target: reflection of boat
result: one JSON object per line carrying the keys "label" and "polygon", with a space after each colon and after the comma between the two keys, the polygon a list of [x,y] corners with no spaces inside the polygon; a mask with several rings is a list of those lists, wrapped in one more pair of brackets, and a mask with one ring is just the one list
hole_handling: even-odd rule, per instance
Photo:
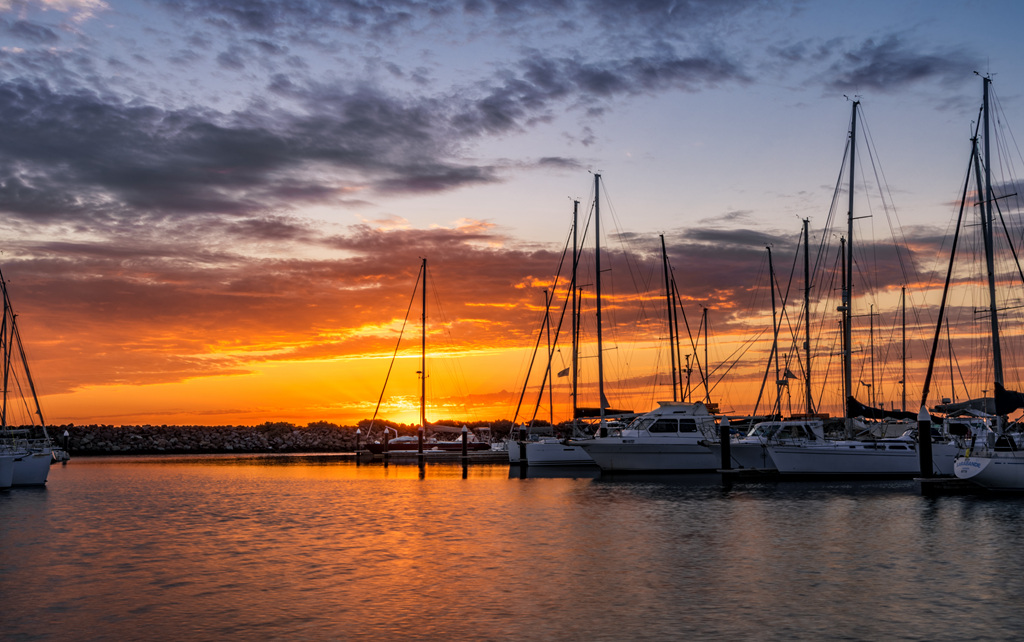
{"label": "reflection of boat", "polygon": [[584,449],[604,471],[661,471],[692,472],[718,470],[721,456],[710,444],[718,439],[716,422],[703,403],[659,402],[659,408],[640,416],[617,434],[569,442]]}

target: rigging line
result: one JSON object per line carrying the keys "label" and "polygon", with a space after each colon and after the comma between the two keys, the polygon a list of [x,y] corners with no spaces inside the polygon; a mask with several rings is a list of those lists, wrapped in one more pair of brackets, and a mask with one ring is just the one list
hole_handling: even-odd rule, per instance
{"label": "rigging line", "polygon": [[412,307],[416,298],[418,288],[423,270],[422,263],[417,273],[412,296],[409,303],[404,321],[400,330],[399,336],[385,379],[376,407],[367,430],[367,434],[368,438],[374,422],[378,414],[391,372],[395,362],[401,343],[402,337],[410,315]]}
{"label": "rigging line", "polygon": [[[874,145],[873,138],[866,121],[863,116],[863,105],[860,111],[861,116],[862,132],[866,141],[866,148],[881,198],[883,208],[897,254],[897,258],[906,283],[909,279],[907,265],[903,256],[904,251],[909,251],[909,244],[906,239],[895,203],[881,164],[881,159],[877,157],[877,150]],[[917,275],[916,266],[910,261],[910,266],[916,283]],[[893,216],[896,220],[896,228],[893,227]],[[888,202],[885,198],[888,193]],[[890,217],[890,208],[893,213]]]}
{"label": "rigging line", "polygon": [[817,274],[823,257],[827,256],[828,252],[830,232],[834,222],[835,214],[838,210],[839,202],[842,193],[844,181],[844,175],[849,154],[850,146],[849,136],[847,133],[843,157],[838,177],[835,185],[831,203],[826,219],[821,240],[819,244],[819,248],[816,254],[814,268],[811,274]]}
{"label": "rigging line", "polygon": [[968,165],[959,212],[950,254],[950,258],[942,297],[938,313],[938,318],[927,370],[922,392],[922,406],[926,405],[933,373],[935,357],[940,339],[943,316],[954,265],[954,259],[967,199],[967,195],[971,177],[971,168],[977,157],[977,134],[980,123],[980,117],[975,129],[975,135],[972,139],[972,146],[971,157]]}
{"label": "rigging line", "polygon": [[[763,329],[751,338],[744,342],[725,358],[720,367],[724,367],[727,369],[720,378],[711,386],[710,391],[715,391],[720,384],[724,381],[725,377],[733,367],[739,365],[740,358],[744,356],[760,339],[769,330]],[[720,368],[716,368],[716,372]]]}

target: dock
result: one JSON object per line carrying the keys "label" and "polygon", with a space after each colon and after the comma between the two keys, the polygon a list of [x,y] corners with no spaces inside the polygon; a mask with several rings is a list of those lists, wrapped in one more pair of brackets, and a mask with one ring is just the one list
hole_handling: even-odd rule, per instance
{"label": "dock", "polygon": [[970,481],[953,477],[932,477],[930,478],[913,478],[919,484],[922,495],[929,496],[962,495],[978,494],[984,492],[982,488]]}
{"label": "dock", "polygon": [[[507,451],[469,451],[464,459],[461,451],[424,450],[422,454],[425,461],[430,462],[450,462],[457,463],[464,460],[470,464],[508,464],[509,460]],[[421,454],[415,450],[397,450],[387,452],[389,460],[393,462],[415,463]],[[358,452],[360,461],[383,461],[385,454],[372,454],[366,450]]]}

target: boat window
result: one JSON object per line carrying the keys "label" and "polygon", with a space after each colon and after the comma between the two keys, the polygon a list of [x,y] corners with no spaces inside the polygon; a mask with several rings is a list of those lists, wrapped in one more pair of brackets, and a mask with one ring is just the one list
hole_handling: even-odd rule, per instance
{"label": "boat window", "polygon": [[676,420],[672,418],[663,418],[658,420],[648,429],[652,433],[675,433],[677,430]]}
{"label": "boat window", "polygon": [[891,450],[907,450],[907,447],[903,445],[890,445],[889,448]]}
{"label": "boat window", "polygon": [[642,417],[637,418],[634,422],[630,424],[629,428],[641,431],[650,429],[651,425],[655,423],[655,419],[651,417]]}
{"label": "boat window", "polygon": [[679,432],[697,432],[697,426],[695,418],[681,418],[679,421]]}

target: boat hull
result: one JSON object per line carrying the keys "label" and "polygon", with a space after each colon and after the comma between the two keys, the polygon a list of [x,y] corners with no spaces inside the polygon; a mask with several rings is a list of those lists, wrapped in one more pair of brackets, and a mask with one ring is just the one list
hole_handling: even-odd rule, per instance
{"label": "boat hull", "polygon": [[608,437],[578,443],[603,471],[634,472],[711,472],[720,468],[720,456],[710,447],[694,442],[690,443],[667,439],[663,440],[647,439],[615,438]]}
{"label": "boat hull", "polygon": [[[423,445],[423,452],[437,451],[452,452],[461,452],[462,448],[462,442],[425,442]],[[407,452],[418,452],[419,448],[418,443],[411,443],[392,444],[388,446],[388,452],[394,452],[398,451]],[[479,442],[469,442],[467,445],[467,451],[478,451],[491,450],[490,444]],[[366,444],[365,448],[374,454],[381,454],[385,451],[383,445],[379,443]]]}
{"label": "boat hull", "polygon": [[[776,466],[766,445],[762,443],[750,443],[734,442],[729,445],[730,461],[728,468],[735,469],[764,470],[774,470]],[[720,454],[721,448],[719,444],[713,444],[712,449],[718,458],[719,464],[721,464]]]}
{"label": "boat hull", "polygon": [[0,453],[0,489],[5,489],[10,488],[13,484],[14,463],[16,458],[14,454]]}
{"label": "boat hull", "polygon": [[[906,441],[898,443],[840,441],[827,444],[782,446],[768,446],[771,456],[780,474],[831,477],[840,476],[859,477],[912,478],[921,475],[920,459],[915,443]],[[932,444],[933,474],[941,476],[952,476],[954,459],[961,449],[949,444]]]}
{"label": "boat hull", "polygon": [[41,450],[35,450],[15,458],[13,468],[12,486],[33,486],[44,485],[47,481],[50,465],[52,461],[52,454],[49,448]]}
{"label": "boat hull", "polygon": [[967,480],[989,490],[1012,491],[1024,491],[1024,453],[1017,452],[995,453],[986,457],[960,457],[956,459],[954,471],[957,478]]}
{"label": "boat hull", "polygon": [[595,462],[591,457],[582,447],[555,440],[548,439],[534,442],[510,442],[508,450],[510,464],[523,464],[523,449],[525,448],[525,463],[529,466],[594,466]]}

